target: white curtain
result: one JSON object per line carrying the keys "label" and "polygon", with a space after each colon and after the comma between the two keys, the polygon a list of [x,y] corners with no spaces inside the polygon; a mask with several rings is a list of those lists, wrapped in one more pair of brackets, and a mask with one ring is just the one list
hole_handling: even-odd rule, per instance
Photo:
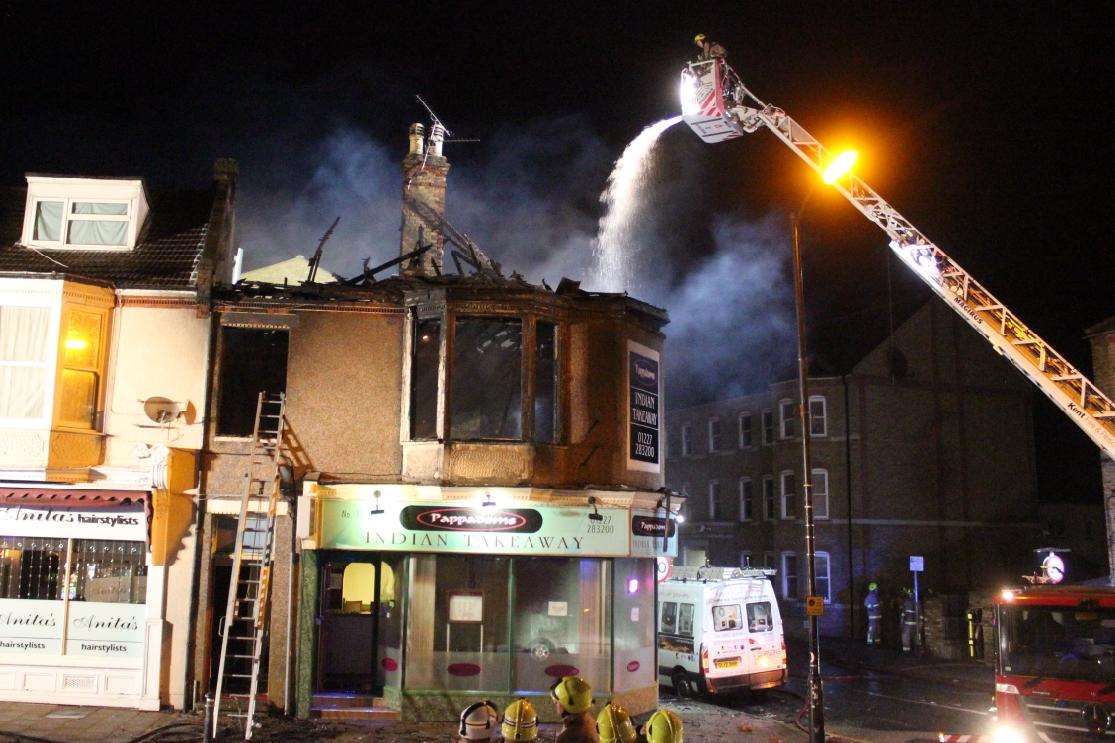
{"label": "white curtain", "polygon": [[0,306],[0,418],[38,418],[44,415],[45,391],[46,387],[49,346],[50,309],[39,307]]}
{"label": "white curtain", "polygon": [[102,221],[70,220],[69,225],[67,243],[71,245],[95,245],[118,246],[126,244],[128,221]]}
{"label": "white curtain", "polygon": [[47,241],[58,241],[60,237],[60,229],[62,217],[63,202],[47,201],[40,201],[37,205],[33,239]]}
{"label": "white curtain", "polygon": [[128,205],[124,203],[81,202],[80,202],[74,202],[73,207],[73,214],[126,215]]}

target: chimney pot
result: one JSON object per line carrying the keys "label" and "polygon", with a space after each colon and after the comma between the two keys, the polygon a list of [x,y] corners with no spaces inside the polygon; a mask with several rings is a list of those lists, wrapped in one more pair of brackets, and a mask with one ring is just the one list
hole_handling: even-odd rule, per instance
{"label": "chimney pot", "polygon": [[436,123],[432,126],[429,140],[430,154],[437,157],[442,156],[442,149],[445,133],[444,127],[440,123]]}
{"label": "chimney pot", "polygon": [[416,155],[421,156],[424,151],[424,126],[420,123],[413,123],[409,129],[409,155]]}

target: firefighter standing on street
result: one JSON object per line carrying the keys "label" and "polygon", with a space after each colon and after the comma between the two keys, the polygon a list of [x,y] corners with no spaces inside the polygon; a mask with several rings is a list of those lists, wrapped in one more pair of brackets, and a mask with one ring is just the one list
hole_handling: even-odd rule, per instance
{"label": "firefighter standing on street", "polygon": [[880,630],[882,617],[881,604],[878,592],[878,584],[873,581],[869,583],[868,592],[864,600],[867,616],[867,632],[866,641],[867,645],[880,645]]}
{"label": "firefighter standing on street", "polygon": [[575,676],[566,676],[561,678],[551,687],[550,692],[562,720],[562,728],[556,738],[556,743],[599,743],[596,722],[589,712],[593,701],[591,686],[582,678]]}
{"label": "firefighter standing on street", "polygon": [[904,652],[911,652],[917,643],[917,607],[910,588],[903,588],[904,599],[902,603],[901,613],[902,631],[902,647]]}

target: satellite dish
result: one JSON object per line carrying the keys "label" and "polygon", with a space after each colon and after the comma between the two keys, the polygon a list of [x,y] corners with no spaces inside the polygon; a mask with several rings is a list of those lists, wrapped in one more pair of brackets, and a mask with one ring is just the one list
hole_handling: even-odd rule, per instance
{"label": "satellite dish", "polygon": [[180,416],[182,412],[180,404],[164,397],[151,397],[143,401],[143,406],[144,412],[150,420],[158,424],[165,425],[174,421]]}

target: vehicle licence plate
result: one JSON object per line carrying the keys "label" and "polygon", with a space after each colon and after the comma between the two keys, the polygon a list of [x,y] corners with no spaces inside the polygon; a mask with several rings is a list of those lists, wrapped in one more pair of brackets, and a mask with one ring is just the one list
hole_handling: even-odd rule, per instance
{"label": "vehicle licence plate", "polygon": [[716,668],[730,668],[740,666],[740,659],[736,657],[731,658],[715,659],[714,664]]}

